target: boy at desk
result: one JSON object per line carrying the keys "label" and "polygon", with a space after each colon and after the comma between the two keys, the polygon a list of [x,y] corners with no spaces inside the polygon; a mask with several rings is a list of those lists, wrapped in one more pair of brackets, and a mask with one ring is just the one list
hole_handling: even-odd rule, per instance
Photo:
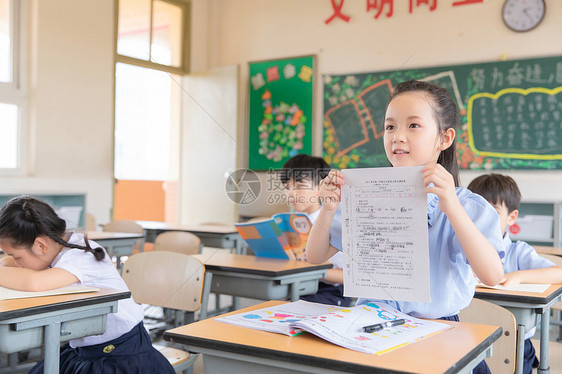
{"label": "boy at desk", "polygon": [[[309,216],[310,220],[314,223],[318,214],[320,207],[318,200],[319,185],[320,181],[328,175],[330,168],[328,164],[321,158],[304,154],[300,154],[291,158],[284,164],[280,178],[288,193],[288,203],[293,211],[305,213]],[[303,296],[301,299],[312,302],[342,306],[349,306],[351,302],[351,298],[343,297],[343,262],[342,253],[340,251],[330,258],[333,268],[327,271],[327,277],[323,280],[319,282],[319,288],[316,294]]]}
{"label": "boy at desk", "polygon": [[[500,284],[507,286],[523,283],[562,283],[562,268],[556,266],[549,260],[542,257],[527,243],[522,241],[512,242],[506,229],[516,222],[521,195],[516,183],[511,177],[499,174],[480,175],[469,184],[468,189],[484,197],[497,211],[499,216],[501,232],[503,236],[503,243],[505,247],[505,255],[501,259],[505,274]],[[535,351],[530,339],[535,334],[535,327],[525,335],[524,358],[524,373],[532,373],[532,367],[538,367],[538,361],[535,355]]]}

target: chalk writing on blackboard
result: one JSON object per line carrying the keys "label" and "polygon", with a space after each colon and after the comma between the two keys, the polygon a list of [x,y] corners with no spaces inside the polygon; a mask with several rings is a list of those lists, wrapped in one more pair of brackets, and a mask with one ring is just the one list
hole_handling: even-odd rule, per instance
{"label": "chalk writing on blackboard", "polygon": [[510,158],[544,160],[551,160],[562,159],[562,138],[561,134],[562,102],[562,87],[552,89],[538,87],[526,89],[512,88],[503,89],[495,94],[489,93],[479,93],[470,97],[468,103],[468,116],[467,120],[469,143],[474,152],[487,156]]}
{"label": "chalk writing on blackboard", "polygon": [[562,56],[420,68],[323,76],[324,88],[324,114],[344,102],[357,101],[361,113],[354,115],[357,121],[364,120],[367,132],[361,127],[362,142],[348,148],[337,147],[340,136],[349,135],[345,125],[337,122],[339,118],[332,116],[330,120],[325,116],[324,125],[323,147],[325,160],[334,167],[345,168],[387,166],[388,160],[385,155],[382,137],[385,107],[394,85],[410,79],[429,81],[447,89],[459,108],[459,125],[457,129],[457,146],[459,166],[463,169],[480,170],[505,169],[562,169],[562,92]]}

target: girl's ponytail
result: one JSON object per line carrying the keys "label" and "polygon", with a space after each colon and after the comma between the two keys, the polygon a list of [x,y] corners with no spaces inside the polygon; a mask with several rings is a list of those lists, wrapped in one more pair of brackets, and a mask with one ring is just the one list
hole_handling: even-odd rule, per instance
{"label": "girl's ponytail", "polygon": [[62,238],[66,231],[66,222],[56,214],[52,207],[44,202],[28,196],[21,196],[12,199],[5,204],[0,211],[0,238],[12,239],[14,246],[22,246],[31,247],[38,236],[45,235],[64,247],[80,249],[93,254],[97,261],[101,261],[105,256],[105,250],[101,247],[92,248],[89,243],[86,235],[84,236],[85,242],[85,246],[69,243]]}

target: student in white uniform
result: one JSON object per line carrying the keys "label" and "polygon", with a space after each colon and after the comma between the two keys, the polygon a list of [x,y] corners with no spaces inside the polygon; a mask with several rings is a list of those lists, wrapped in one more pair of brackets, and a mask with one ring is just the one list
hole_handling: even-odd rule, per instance
{"label": "student in white uniform", "polygon": [[[0,247],[8,255],[0,262],[0,286],[23,291],[42,291],[72,285],[84,285],[128,291],[127,286],[115,268],[105,250],[92,241],[86,242],[84,235],[66,232],[66,222],[57,216],[54,210],[46,203],[31,197],[23,196],[12,199],[0,209]],[[152,347],[150,338],[143,325],[143,309],[130,298],[118,301],[118,312],[107,315],[107,329],[103,334],[72,340],[61,348],[60,361],[60,373],[174,373],[174,370],[165,357]],[[29,371],[33,374],[43,372],[43,360]]]}

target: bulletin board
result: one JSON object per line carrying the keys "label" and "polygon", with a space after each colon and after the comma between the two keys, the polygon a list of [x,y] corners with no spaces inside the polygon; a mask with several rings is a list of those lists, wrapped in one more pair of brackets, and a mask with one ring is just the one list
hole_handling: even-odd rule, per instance
{"label": "bulletin board", "polygon": [[383,125],[385,108],[395,85],[400,82],[411,79],[423,80],[435,83],[447,89],[459,108],[460,128],[456,129],[460,169],[482,170],[499,169],[562,169],[562,56],[553,57],[403,70],[341,75],[323,75],[323,151],[325,160],[335,168],[389,166],[383,147]]}
{"label": "bulletin board", "polygon": [[298,154],[303,153],[311,154],[312,148],[312,127],[314,72],[314,56],[299,57],[249,63],[249,168],[255,170],[265,170],[281,168],[288,159]]}

